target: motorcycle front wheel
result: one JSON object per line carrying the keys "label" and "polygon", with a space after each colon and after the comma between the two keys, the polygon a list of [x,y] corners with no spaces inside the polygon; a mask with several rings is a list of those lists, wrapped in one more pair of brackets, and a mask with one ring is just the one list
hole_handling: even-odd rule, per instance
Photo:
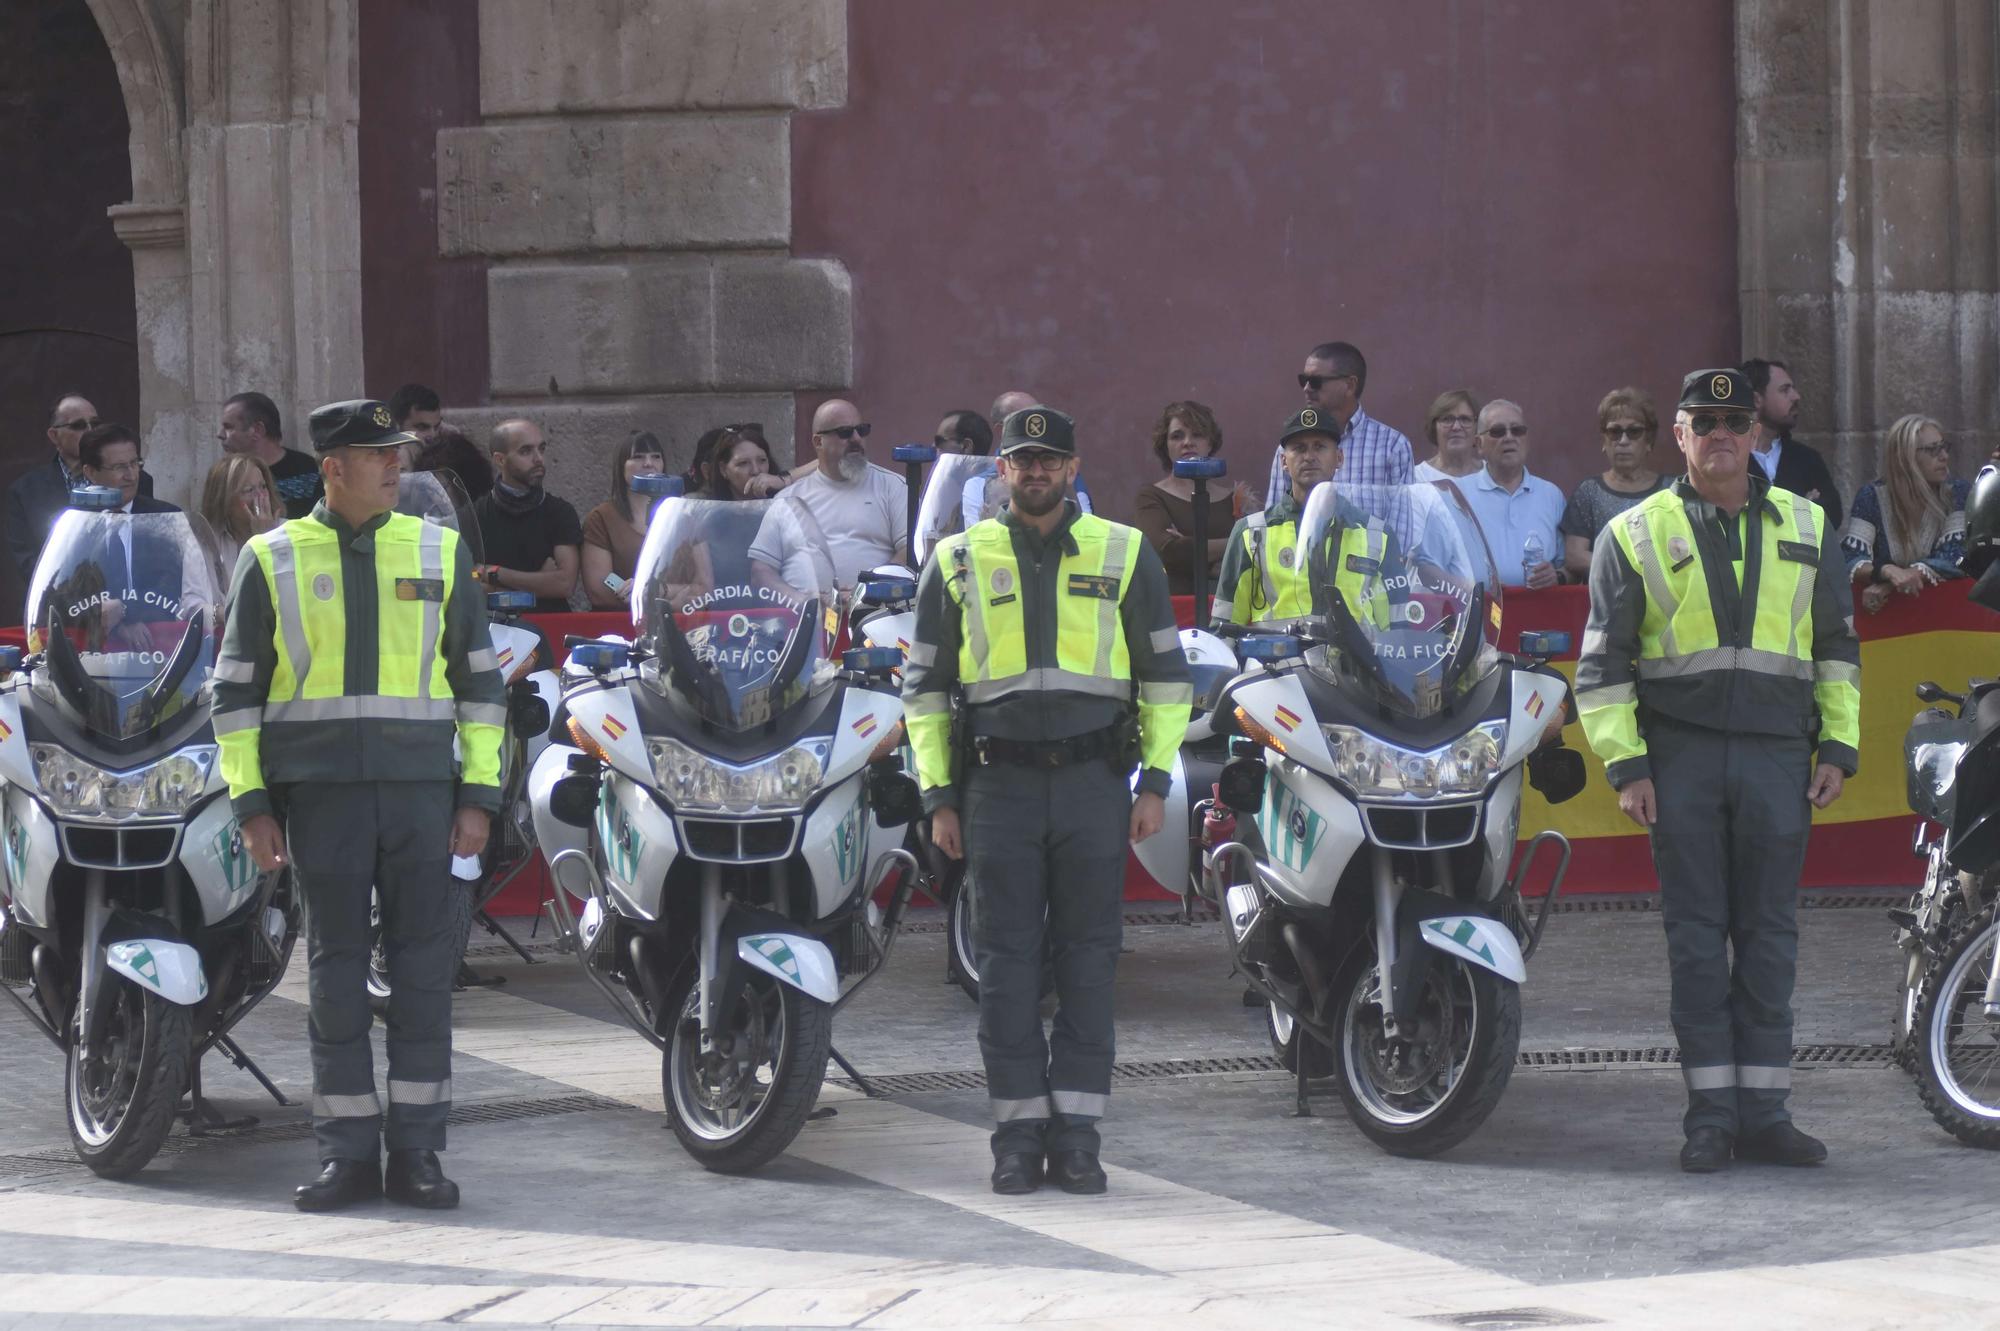
{"label": "motorcycle front wheel", "polygon": [[1915,1033],[1916,1076],[1920,1098],[1938,1124],[1960,1140],[1985,1149],[2000,1149],[2000,1021],[1986,1017],[1983,996],[2000,936],[2000,907],[1990,906],[1952,937],[1926,974],[1919,997]]}
{"label": "motorcycle front wheel", "polygon": [[72,1019],[66,1059],[65,1094],[69,1132],[77,1159],[102,1178],[124,1178],[139,1171],[154,1157],[171,1130],[179,1102],[189,1080],[192,1056],[192,1025],[188,1009],[149,992],[119,975],[105,977],[98,1039],[85,1047],[77,1020]]}
{"label": "motorcycle front wheel", "polygon": [[818,1098],[830,1052],[831,1006],[761,971],[741,966],[736,991],[721,1003],[722,1019],[709,1049],[701,1047],[699,983],[694,967],[688,967],[669,999],[668,1010],[676,1014],[663,1062],[663,1093],[670,1124],[685,1151],[713,1172],[742,1173],[756,1169],[784,1151],[802,1128]]}
{"label": "motorcycle front wheel", "polygon": [[1391,1037],[1384,1031],[1384,1006],[1373,949],[1363,948],[1349,960],[1334,983],[1336,1010],[1329,1026],[1340,1039],[1334,1051],[1335,1079],[1348,1113],[1362,1133],[1390,1154],[1422,1158],[1449,1150],[1475,1131],[1495,1109],[1517,1059],[1520,1029],[1519,988],[1511,981],[1445,953],[1430,958],[1414,1021]]}

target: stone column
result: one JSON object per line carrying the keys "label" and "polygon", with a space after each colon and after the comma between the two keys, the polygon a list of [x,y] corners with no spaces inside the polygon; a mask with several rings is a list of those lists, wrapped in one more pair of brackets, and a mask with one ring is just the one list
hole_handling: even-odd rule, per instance
{"label": "stone column", "polygon": [[190,277],[185,206],[133,203],[113,207],[110,212],[115,232],[133,254],[142,434],[148,470],[154,475],[157,496],[185,505],[198,502],[206,435],[195,415],[191,376]]}
{"label": "stone column", "polygon": [[481,0],[481,125],[438,134],[441,252],[488,256],[491,407],[450,406],[453,421],[475,431],[516,412],[538,420],[551,437],[549,487],[585,509],[603,497],[605,455],[630,428],[651,429],[681,456],[708,425],[756,419],[766,424],[782,461],[789,457],[794,390],[841,388],[852,375],[849,276],[837,261],[791,258],[790,114],[839,105],[846,95],[845,0],[689,0],[647,5],[614,0]]}
{"label": "stone column", "polygon": [[[224,398],[251,388],[271,396],[284,414],[287,443],[303,446],[305,414],[316,405],[363,394],[357,150],[356,10],[354,0],[230,0],[190,6],[188,159],[194,402],[198,439],[212,436]],[[202,464],[215,452],[205,445],[197,451]]]}
{"label": "stone column", "polygon": [[1801,439],[1825,450],[1847,497],[1879,473],[1880,447],[1888,425],[1908,411],[1937,416],[1955,443],[1954,474],[1968,476],[2000,437],[2000,325],[1996,325],[1995,51],[2000,5],[1993,0],[1738,0],[1737,21],[1739,266],[1744,353],[1788,360],[1805,396]]}

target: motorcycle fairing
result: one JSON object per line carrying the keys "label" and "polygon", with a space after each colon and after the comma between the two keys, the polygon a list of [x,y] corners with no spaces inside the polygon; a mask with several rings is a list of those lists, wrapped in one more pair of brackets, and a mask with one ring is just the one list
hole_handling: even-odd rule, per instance
{"label": "motorcycle fairing", "polygon": [[1358,807],[1329,781],[1290,758],[1267,756],[1269,765],[1263,805],[1253,821],[1267,853],[1262,857],[1267,873],[1264,882],[1280,900],[1295,907],[1328,908],[1349,862],[1368,843]]}
{"label": "motorcycle fairing", "polygon": [[635,780],[649,782],[652,777],[652,768],[630,691],[625,687],[612,687],[571,691],[564,702],[569,716],[602,750],[617,771]]}
{"label": "motorcycle fairing", "polygon": [[[635,781],[620,771],[608,771],[603,776],[596,823],[605,886],[622,914],[648,921],[660,918],[668,874],[681,850],[672,818],[653,795],[648,782]],[[549,755],[561,752],[560,746],[550,746]]]}
{"label": "motorcycle fairing", "polygon": [[1566,681],[1560,677],[1523,669],[1511,671],[1512,688],[1507,737],[1501,759],[1502,771],[1515,766],[1541,745],[1544,736],[1555,719],[1564,716],[1569,689]]}
{"label": "motorcycle fairing", "polygon": [[55,912],[51,894],[51,881],[62,853],[58,826],[43,806],[23,787],[10,785],[5,793],[4,852],[8,884],[16,916],[23,924],[46,929],[54,926]]}
{"label": "motorcycle fairing", "polygon": [[1258,724],[1284,745],[1284,755],[1321,773],[1331,774],[1331,756],[1304,688],[1294,672],[1274,674],[1268,673],[1245,677],[1226,694]]}
{"label": "motorcycle fairing", "polygon": [[36,783],[21,713],[20,690],[8,688],[0,692],[0,780],[32,788]]}
{"label": "motorcycle fairing", "polygon": [[240,825],[227,798],[213,798],[191,819],[182,840],[180,858],[196,891],[205,925],[216,926],[255,899],[262,876],[243,844]]}
{"label": "motorcycle fairing", "polygon": [[[852,898],[873,855],[874,820],[868,816],[865,797],[866,783],[857,772],[838,784],[823,786],[810,808],[798,846],[814,887],[816,918],[827,918]],[[900,829],[882,832],[883,839],[900,842]]]}
{"label": "motorcycle fairing", "polygon": [[900,698],[895,693],[879,689],[851,686],[845,689],[839,716],[832,730],[833,744],[829,754],[822,785],[830,787],[861,769],[873,751],[890,733],[902,718]]}

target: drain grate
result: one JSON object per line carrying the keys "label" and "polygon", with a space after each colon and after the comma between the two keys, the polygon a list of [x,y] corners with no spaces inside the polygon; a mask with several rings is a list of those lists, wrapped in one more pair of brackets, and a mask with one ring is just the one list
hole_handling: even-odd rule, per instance
{"label": "drain grate", "polygon": [[[1252,1073],[1281,1073],[1284,1069],[1273,1055],[1120,1062],[1113,1067],[1113,1082],[1139,1082]],[[1671,1046],[1521,1051],[1516,1066],[1523,1069],[1598,1066],[1643,1069],[1678,1068],[1679,1050]],[[888,1097],[986,1089],[985,1075],[977,1070],[868,1075],[868,1083]],[[1891,1049],[1883,1045],[1811,1045],[1794,1048],[1793,1067],[1888,1068],[1894,1066]],[[835,1077],[828,1082],[850,1089],[861,1089],[851,1078]]]}
{"label": "drain grate", "polygon": [[[474,1101],[454,1104],[448,1122],[456,1127],[631,1107],[622,1102],[590,1094],[575,1094],[562,1096]],[[175,1157],[224,1145],[284,1143],[311,1139],[312,1123],[303,1119],[259,1125],[243,1129],[194,1135],[178,1128],[163,1143],[157,1155]],[[25,1178],[84,1168],[71,1151],[60,1147],[40,1151],[0,1156],[0,1178]]]}
{"label": "drain grate", "polygon": [[1458,1313],[1413,1316],[1410,1320],[1479,1331],[1524,1331],[1528,1328],[1601,1325],[1601,1319],[1545,1308],[1525,1307]]}

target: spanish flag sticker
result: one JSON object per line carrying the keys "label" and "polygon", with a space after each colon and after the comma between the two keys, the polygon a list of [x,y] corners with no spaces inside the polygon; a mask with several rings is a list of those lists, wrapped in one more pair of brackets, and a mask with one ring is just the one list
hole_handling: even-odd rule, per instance
{"label": "spanish flag sticker", "polygon": [[1502,622],[1502,613],[1499,604],[1492,604],[1489,609],[1489,618],[1493,629],[1496,633],[1500,630]]}
{"label": "spanish flag sticker", "polygon": [[1541,693],[1533,693],[1527,703],[1525,708],[1530,718],[1539,718],[1544,708],[1544,702]]}
{"label": "spanish flag sticker", "polygon": [[1280,705],[1275,711],[1274,718],[1278,725],[1288,733],[1296,729],[1301,719],[1298,714]]}
{"label": "spanish flag sticker", "polygon": [[603,720],[601,728],[614,742],[621,738],[628,728],[615,717],[607,715]]}
{"label": "spanish flag sticker", "polygon": [[4,721],[0,721],[0,743],[11,737],[12,729]]}
{"label": "spanish flag sticker", "polygon": [[825,630],[828,634],[837,634],[839,629],[840,617],[837,610],[831,607],[826,610],[824,618]]}
{"label": "spanish flag sticker", "polygon": [[497,659],[497,668],[504,673],[510,665],[514,658],[514,654],[512,648],[502,648]]}
{"label": "spanish flag sticker", "polygon": [[865,714],[851,725],[851,729],[859,736],[865,738],[873,733],[877,727],[877,723],[873,714]]}

